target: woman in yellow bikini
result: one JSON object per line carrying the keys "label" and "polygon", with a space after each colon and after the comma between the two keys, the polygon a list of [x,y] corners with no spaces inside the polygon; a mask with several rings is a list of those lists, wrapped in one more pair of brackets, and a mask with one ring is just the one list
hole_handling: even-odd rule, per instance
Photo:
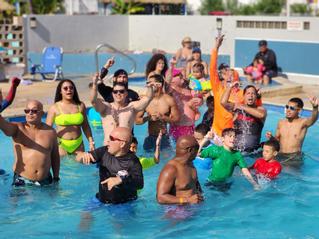
{"label": "woman in yellow bikini", "polygon": [[62,157],[68,154],[75,154],[79,152],[84,152],[84,146],[82,136],[81,127],[83,131],[89,142],[90,151],[95,148],[91,130],[86,115],[86,108],[84,104],[80,100],[76,88],[74,84],[71,80],[62,80],[58,85],[56,90],[55,99],[55,104],[51,106],[48,112],[46,123],[51,126],[55,123],[58,137],[59,147],[59,152]]}

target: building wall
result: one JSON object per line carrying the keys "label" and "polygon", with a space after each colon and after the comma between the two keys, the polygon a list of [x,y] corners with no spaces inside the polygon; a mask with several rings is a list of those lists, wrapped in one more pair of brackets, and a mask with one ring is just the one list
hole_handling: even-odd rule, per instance
{"label": "building wall", "polygon": [[[36,16],[38,24],[37,28],[33,29],[26,27],[28,39],[27,50],[33,52],[40,52],[43,47],[51,44],[62,46],[66,51],[71,52],[87,51],[92,52],[99,43],[106,42],[122,50],[143,51],[152,51],[152,49],[161,49],[173,54],[180,47],[182,38],[188,36],[201,43],[201,49],[204,54],[209,54],[214,44],[214,39],[216,35],[216,16],[136,16]],[[230,58],[230,66],[241,67],[249,63],[258,49],[257,42],[261,39],[269,40],[269,47],[276,51],[278,58],[278,64],[286,72],[301,74],[318,75],[317,58],[319,43],[319,18],[291,17],[289,21],[309,22],[310,30],[264,29],[258,28],[237,28],[237,21],[287,21],[287,17],[223,16],[223,31],[225,38],[223,45],[220,49],[220,54]]]}

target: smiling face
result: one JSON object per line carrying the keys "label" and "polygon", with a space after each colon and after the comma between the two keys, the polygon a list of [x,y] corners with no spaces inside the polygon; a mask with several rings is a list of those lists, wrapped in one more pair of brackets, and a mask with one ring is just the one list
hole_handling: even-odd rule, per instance
{"label": "smiling face", "polygon": [[43,115],[43,107],[41,103],[37,101],[29,101],[26,106],[25,110],[25,114],[27,123],[34,124],[42,123],[41,122],[41,118]]}
{"label": "smiling face", "polygon": [[301,110],[301,108],[299,108],[297,103],[293,102],[290,101],[285,107],[286,118],[289,119],[294,119],[298,117]]}
{"label": "smiling face", "polygon": [[164,68],[165,64],[163,60],[161,59],[159,59],[156,64],[156,67],[155,71],[157,72],[161,72]]}
{"label": "smiling face", "polygon": [[193,52],[192,55],[194,60],[196,61],[200,61],[201,57],[201,53],[197,52]]}
{"label": "smiling face", "polygon": [[63,83],[61,87],[61,91],[62,99],[71,100],[73,99],[74,93],[74,86],[69,82],[67,81]]}
{"label": "smiling face", "polygon": [[127,96],[127,91],[125,87],[121,85],[115,85],[113,88],[112,94],[115,102],[120,103],[124,103]]}
{"label": "smiling face", "polygon": [[267,162],[273,159],[274,159],[278,152],[274,150],[274,148],[272,146],[268,145],[264,145],[263,148],[263,153],[262,151],[263,157]]}
{"label": "smiling face", "polygon": [[256,102],[257,98],[257,93],[255,88],[254,87],[250,87],[246,89],[244,96],[244,103],[249,106],[253,106]]}
{"label": "smiling face", "polygon": [[197,67],[193,67],[192,72],[193,77],[197,79],[200,79],[204,77],[202,70],[201,72],[200,69]]}

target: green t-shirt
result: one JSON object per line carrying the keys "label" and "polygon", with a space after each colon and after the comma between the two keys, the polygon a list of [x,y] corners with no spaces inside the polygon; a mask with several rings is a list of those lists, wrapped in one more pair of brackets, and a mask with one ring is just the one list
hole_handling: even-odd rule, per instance
{"label": "green t-shirt", "polygon": [[237,165],[241,168],[247,168],[247,165],[244,159],[239,151],[230,151],[226,150],[223,146],[220,146],[212,145],[201,152],[200,156],[204,158],[209,158],[213,159],[213,165],[210,174],[208,178],[209,181],[221,182],[232,176],[234,169]]}

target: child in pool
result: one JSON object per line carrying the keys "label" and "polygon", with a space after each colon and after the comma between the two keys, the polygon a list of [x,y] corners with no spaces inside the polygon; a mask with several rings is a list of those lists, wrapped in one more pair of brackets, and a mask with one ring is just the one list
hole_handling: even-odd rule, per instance
{"label": "child in pool", "polygon": [[[143,170],[147,169],[151,167],[152,167],[160,162],[160,147],[162,135],[162,130],[160,130],[159,134],[156,140],[156,146],[155,148],[154,157],[149,158],[143,157],[139,157],[140,162],[142,166]],[[130,147],[130,151],[135,153],[136,155],[138,142],[136,138],[137,137],[132,137],[132,141]]]}
{"label": "child in pool", "polygon": [[206,92],[210,90],[211,90],[210,83],[205,77],[205,69],[202,63],[195,63],[192,67],[192,73],[189,77],[189,84],[190,88],[196,91],[199,91]]}
{"label": "child in pool", "polygon": [[213,145],[205,149],[200,153],[200,157],[205,158],[210,158],[213,160],[213,164],[208,180],[207,186],[212,186],[218,190],[223,191],[227,191],[230,187],[231,183],[226,181],[231,177],[236,166],[240,167],[242,172],[248,181],[253,185],[255,189],[259,189],[259,185],[253,178],[247,167],[247,165],[243,157],[239,151],[234,150],[235,146],[234,144],[235,140],[235,130],[232,128],[227,128],[222,131],[222,137],[223,145],[221,146]]}
{"label": "child in pool", "polygon": [[281,164],[277,161],[276,160],[276,156],[280,150],[280,146],[278,141],[274,140],[268,140],[270,141],[266,141],[263,145],[263,154],[262,152],[263,157],[256,160],[254,164],[250,167],[250,169],[254,169],[257,176],[259,175],[263,175],[265,177],[269,179],[275,179],[280,173],[282,169],[282,168]]}

